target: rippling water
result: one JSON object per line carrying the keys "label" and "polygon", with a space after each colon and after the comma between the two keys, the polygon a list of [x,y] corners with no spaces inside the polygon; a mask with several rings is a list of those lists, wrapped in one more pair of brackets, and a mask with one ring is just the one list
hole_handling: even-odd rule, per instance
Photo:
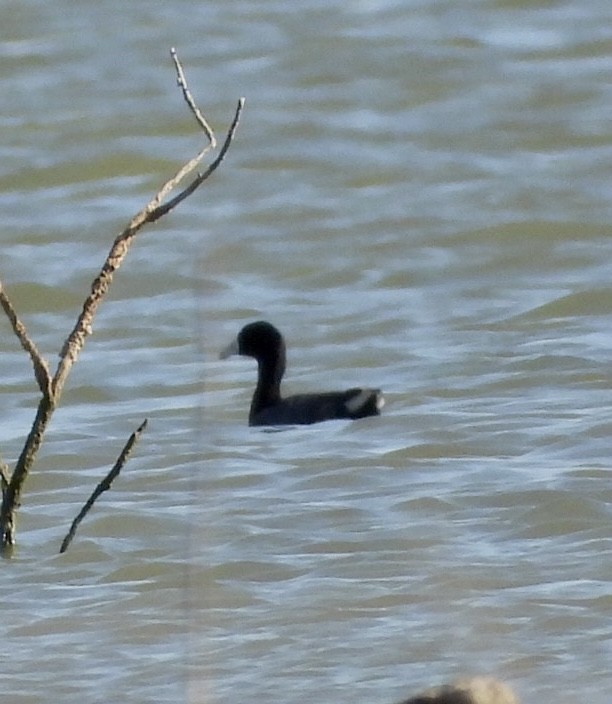
{"label": "rippling water", "polygon": [[[80,5],[33,0],[4,6],[0,28],[0,216],[3,228],[0,276],[38,346],[53,361],[116,234],[201,142],[176,89],[168,49],[177,46],[195,96],[222,137],[240,95],[248,100],[237,139],[219,173],[175,212],[139,236],[96,320],[95,331],[72,374],[25,494],[15,559],[3,562],[1,691],[8,702],[224,702],[246,698],[270,702],[389,702],[467,672],[490,672],[512,683],[525,702],[607,704],[612,687],[611,486],[610,482],[612,258],[610,181],[612,157],[612,7],[608,2],[485,0],[478,2],[189,2]],[[256,370],[248,359],[218,360],[218,352],[246,321],[269,318],[285,332],[289,347],[288,391],[371,384],[383,387],[388,402],[383,417],[272,432],[245,426]],[[29,430],[37,400],[29,363],[5,322],[0,340],[2,393],[1,455],[12,465]],[[150,425],[121,476],[90,513],[65,556],[56,553],[71,520],[144,416]]]}

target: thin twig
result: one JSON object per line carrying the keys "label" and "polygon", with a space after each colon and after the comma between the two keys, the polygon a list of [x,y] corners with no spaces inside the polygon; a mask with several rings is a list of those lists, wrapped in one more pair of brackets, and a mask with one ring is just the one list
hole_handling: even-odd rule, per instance
{"label": "thin twig", "polygon": [[134,445],[147,425],[147,419],[145,419],[141,425],[131,435],[120,454],[115,464],[109,472],[97,486],[71,525],[70,529],[62,542],[60,549],[60,553],[65,552],[70,544],[80,523],[93,506],[95,502],[102,493],[110,488],[113,481],[119,474],[129,456]]}
{"label": "thin twig", "polygon": [[4,310],[10,322],[14,332],[18,338],[23,348],[29,355],[33,364],[35,377],[41,391],[46,396],[50,395],[51,381],[48,364],[28,335],[25,326],[19,319],[0,281],[0,304]]}
{"label": "thin twig", "polygon": [[215,149],[217,144],[215,135],[212,129],[209,125],[206,119],[197,106],[188,87],[181,63],[178,58],[175,48],[171,47],[170,53],[174,63],[177,74],[177,82],[182,91],[185,100],[189,106],[197,121],[208,137],[210,144],[208,149]]}
{"label": "thin twig", "polygon": [[168,202],[158,207],[151,215],[151,222],[155,221],[170,211],[197,189],[221,164],[233,140],[245,102],[245,98],[240,98],[238,102],[234,117],[227,134],[226,138],[217,158],[211,163],[203,173],[199,174],[190,185]]}

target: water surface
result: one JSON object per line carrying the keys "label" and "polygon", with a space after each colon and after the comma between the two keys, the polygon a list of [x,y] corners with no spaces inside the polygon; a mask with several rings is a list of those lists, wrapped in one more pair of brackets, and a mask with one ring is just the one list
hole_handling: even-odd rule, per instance
{"label": "water surface", "polygon": [[[202,141],[176,87],[168,48],[177,46],[194,94],[222,138],[240,95],[248,101],[236,141],[219,173],[175,212],[139,235],[96,319],[94,333],[75,367],[24,496],[15,559],[4,562],[2,693],[10,702],[229,702],[394,702],[424,686],[474,672],[490,672],[511,682],[525,702],[607,704],[612,687],[611,488],[610,484],[612,256],[610,233],[612,9],[607,2],[384,2],[191,2],[76,5],[33,1],[6,5],[0,27],[0,215],[3,226],[0,277],[36,343],[52,363],[116,234]],[[244,323],[266,317],[284,330],[289,346],[288,391],[376,384],[386,391],[383,417],[272,432],[245,426],[256,370],[249,360],[218,361],[218,352]],[[29,429],[38,398],[29,363],[5,321],[0,343],[2,393],[1,455],[12,466]],[[56,554],[70,522],[144,416],[150,424],[127,467],[85,521],[66,555]]]}

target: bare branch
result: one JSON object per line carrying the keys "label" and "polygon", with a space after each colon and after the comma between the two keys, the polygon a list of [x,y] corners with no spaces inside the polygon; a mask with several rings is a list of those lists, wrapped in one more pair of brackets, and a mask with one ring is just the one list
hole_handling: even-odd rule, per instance
{"label": "bare branch", "polygon": [[193,182],[179,194],[165,204],[158,207],[151,215],[152,222],[163,216],[175,207],[192,193],[217,169],[224,159],[227,152],[233,140],[245,102],[245,98],[240,98],[238,102],[234,117],[227,134],[226,138],[217,158],[211,163],[203,173],[199,174]]}
{"label": "bare branch", "polygon": [[113,481],[117,477],[128,458],[134,445],[146,427],[147,423],[147,419],[145,419],[135,432],[132,433],[111,470],[97,486],[71,525],[70,529],[62,542],[59,553],[62,553],[66,551],[72,540],[80,523],[93,506],[95,502],[103,492],[107,491],[111,486]]}
{"label": "bare branch", "polygon": [[130,244],[138,229],[144,225],[144,219],[135,230],[134,223],[140,213],[115,240],[100,273],[92,283],[91,292],[84,302],[82,310],[72,331],[66,340],[60,353],[60,361],[52,381],[52,388],[53,396],[58,398],[69,373],[85,343],[86,336],[92,333],[92,324],[96,312],[110,286],[115,272],[119,267],[127,254]]}
{"label": "bare branch", "polygon": [[209,149],[215,149],[217,145],[216,138],[212,129],[196,104],[187,85],[182,66],[178,58],[175,48],[174,47],[169,51],[174,62],[177,73],[177,82],[182,91],[184,98],[195,117],[198,123],[202,128],[206,134],[210,142]]}
{"label": "bare branch", "polygon": [[[192,193],[216,170],[223,160],[232,142],[244,104],[244,99],[240,98],[238,105],[223,146],[217,158],[187,188],[166,204],[160,205],[163,198],[171,192],[186,175],[194,170],[211,147],[210,143],[181,168],[174,177],[168,180],[151,200],[131,221],[125,229],[116,239],[98,276],[92,284],[91,293],[85,301],[80,315],[73,330],[65,342],[60,353],[60,361],[52,382],[53,395],[60,393],[71,368],[81,351],[85,343],[86,336],[92,333],[92,323],[97,309],[112,281],[114,273],[119,267],[127,254],[131,242],[139,230],[146,224],[154,222],[174,208]],[[187,87],[181,65],[173,49],[173,59],[177,68],[178,80],[189,107],[193,111],[209,138],[216,141],[208,125],[195,105]]]}
{"label": "bare branch", "polygon": [[38,407],[35,419],[10,479],[9,485],[4,492],[2,504],[0,511],[0,539],[2,548],[13,546],[15,542],[15,518],[16,510],[19,506],[21,494],[25,480],[33,463],[41,443],[47,426],[55,407],[52,395],[42,397]]}
{"label": "bare branch", "polygon": [[65,382],[85,343],[86,337],[91,334],[95,314],[110,286],[115,272],[121,265],[135,236],[146,224],[156,221],[175,207],[197,189],[221,164],[232,142],[244,103],[243,98],[239,102],[235,115],[220,153],[204,172],[198,175],[189,186],[171,200],[162,205],[163,201],[187,175],[194,171],[207,152],[217,144],[214,133],[197,107],[189,90],[180,62],[173,48],[171,54],[177,74],[177,81],[184,99],[206,136],[207,143],[196,156],[181,167],[175,176],[168,180],[144,208],[134,216],[125,229],[117,236],[99,273],[92,283],[90,292],[84,302],[76,323],[63,345],[55,374],[51,378],[47,365],[25,333],[25,329],[16,316],[9,301],[0,289],[0,300],[23,346],[29,353],[33,361],[37,380],[43,393],[33,425],[11,476],[0,480],[5,486],[0,515],[0,547],[6,551],[15,541],[15,529],[16,511],[19,506],[24,484],[40,446],[49,421],[60,399]]}
{"label": "bare branch", "polygon": [[29,337],[24,324],[19,319],[0,281],[0,304],[8,317],[14,332],[18,338],[23,348],[30,356],[34,369],[35,378],[43,395],[49,396],[51,387],[51,380],[49,372],[48,364]]}
{"label": "bare branch", "polygon": [[182,66],[179,60],[175,49],[173,47],[170,53],[175,66],[177,77],[177,83],[181,90],[184,99],[187,105],[205,134],[208,142],[193,159],[183,165],[176,175],[166,182],[142,212],[150,212],[156,209],[167,195],[181,182],[183,178],[194,170],[209,150],[216,148],[217,143],[216,138],[212,129],[203,115],[197,106],[188,87]]}

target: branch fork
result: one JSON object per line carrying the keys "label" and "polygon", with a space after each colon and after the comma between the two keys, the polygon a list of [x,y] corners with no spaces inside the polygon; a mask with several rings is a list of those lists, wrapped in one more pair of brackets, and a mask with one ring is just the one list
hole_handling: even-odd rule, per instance
{"label": "branch fork", "polygon": [[39,449],[52,414],[59,403],[64,386],[71,369],[83,348],[87,337],[92,333],[94,317],[112,282],[115,271],[120,267],[136,234],[146,225],[156,221],[168,213],[196,190],[221,164],[234,138],[244,105],[244,98],[239,99],[233,118],[218,156],[205,170],[196,174],[191,183],[171,199],[164,202],[184,178],[194,172],[206,154],[217,146],[217,141],[214,132],[197,106],[190,91],[176,51],[173,47],[170,52],[177,76],[177,82],[187,106],[205,135],[206,143],[202,149],[179,169],[175,175],[166,182],[144,208],[139,211],[116,238],[99,273],[92,283],[90,291],[74,326],[63,345],[55,373],[51,375],[48,364],[32,341],[9,299],[0,280],[0,303],[21,345],[30,357],[34,370],[34,377],[42,394],[34,421],[12,474],[0,459],[0,485],[2,489],[2,504],[0,510],[0,549],[6,550],[15,544],[15,531],[16,511],[20,504],[23,488]]}

